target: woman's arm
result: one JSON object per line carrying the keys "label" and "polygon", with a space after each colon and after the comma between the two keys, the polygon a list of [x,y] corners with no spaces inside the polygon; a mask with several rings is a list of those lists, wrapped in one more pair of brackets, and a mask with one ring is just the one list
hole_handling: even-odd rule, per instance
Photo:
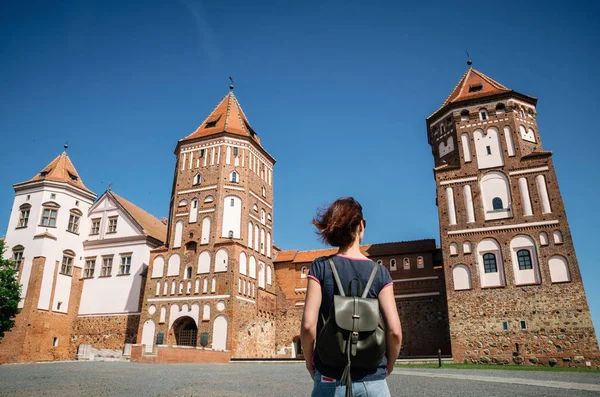
{"label": "woman's arm", "polygon": [[402,340],[402,331],[393,290],[393,286],[383,288],[379,294],[378,298],[381,311],[383,315],[386,327],[386,345],[387,367],[388,375],[393,371],[394,365],[400,351]]}
{"label": "woman's arm", "polygon": [[316,331],[321,301],[321,287],[319,283],[312,278],[308,278],[308,282],[304,310],[301,327],[301,340],[306,366],[312,378],[314,378],[314,370],[312,362],[312,358],[314,350],[316,338]]}

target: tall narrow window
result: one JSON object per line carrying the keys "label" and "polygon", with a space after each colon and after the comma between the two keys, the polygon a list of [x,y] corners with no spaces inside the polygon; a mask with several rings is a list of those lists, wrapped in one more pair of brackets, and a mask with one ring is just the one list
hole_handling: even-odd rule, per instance
{"label": "tall narrow window", "polygon": [[391,259],[390,262],[390,271],[395,271],[397,270],[397,266],[396,259]]}
{"label": "tall narrow window", "polygon": [[68,276],[72,275],[72,268],[73,264],[74,254],[72,251],[64,251],[62,261],[60,273]]}
{"label": "tall narrow window", "polygon": [[116,217],[110,217],[109,220],[108,228],[107,232],[110,233],[116,233],[117,229],[117,227],[118,217],[114,216]]}
{"label": "tall narrow window", "polygon": [[487,253],[483,255],[484,267],[485,274],[486,273],[495,273],[498,271],[497,266],[496,258],[495,254],[491,253]]}
{"label": "tall narrow window", "polygon": [[99,218],[95,219],[92,219],[91,222],[90,235],[95,235],[99,234],[100,229],[100,225],[101,219]]}
{"label": "tall narrow window", "polygon": [[79,233],[79,227],[81,215],[80,211],[76,209],[72,210],[71,210],[67,229],[69,232],[77,234]]}
{"label": "tall narrow window", "polygon": [[479,113],[480,115],[480,119],[484,121],[488,119],[488,117],[487,110],[483,109],[480,109]]}
{"label": "tall narrow window", "polygon": [[517,253],[518,262],[519,266],[519,270],[528,270],[533,268],[532,264],[531,255],[530,251],[528,250],[522,249],[524,250],[519,250]]}
{"label": "tall narrow window", "polygon": [[239,181],[239,175],[236,171],[232,171],[230,174],[230,182],[234,183],[238,183]]}
{"label": "tall narrow window", "polygon": [[107,277],[111,276],[112,267],[113,261],[113,257],[111,256],[109,257],[103,257],[103,261],[101,271],[101,277]]}
{"label": "tall narrow window", "polygon": [[57,212],[57,208],[50,208],[44,207],[43,209],[41,222],[41,226],[57,227],[56,226]]}
{"label": "tall narrow window", "polygon": [[121,254],[121,261],[118,274],[121,275],[129,275],[130,273],[132,255],[130,254]]}
{"label": "tall narrow window", "polygon": [[405,270],[409,270],[410,268],[410,259],[408,258],[404,258],[403,261],[403,269]]}
{"label": "tall narrow window", "polygon": [[193,185],[198,185],[200,184],[202,179],[201,174],[199,174],[199,173],[195,175],[193,181]]}
{"label": "tall narrow window", "polygon": [[96,259],[95,257],[91,258],[86,258],[85,262],[84,271],[84,278],[91,278],[95,275],[94,274]]}
{"label": "tall narrow window", "polygon": [[13,260],[15,264],[15,271],[19,271],[22,265],[23,261],[24,248],[21,246],[16,246],[13,250]]}
{"label": "tall narrow window", "polygon": [[418,256],[420,257],[417,257],[417,268],[424,268],[424,261],[422,256]]}
{"label": "tall narrow window", "polygon": [[27,227],[30,214],[30,211],[31,207],[29,204],[25,204],[20,207],[20,209],[19,218],[17,227],[22,228]]}
{"label": "tall narrow window", "polygon": [[233,147],[233,155],[236,156],[238,155],[238,147]]}

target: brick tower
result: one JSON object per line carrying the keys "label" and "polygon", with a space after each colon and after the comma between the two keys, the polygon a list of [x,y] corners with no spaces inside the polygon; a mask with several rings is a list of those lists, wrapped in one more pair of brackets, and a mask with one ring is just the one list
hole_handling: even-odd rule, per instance
{"label": "brick tower", "polygon": [[[169,226],[166,246],[152,252],[137,342],[145,345],[145,354],[164,355],[177,349],[161,349],[161,345],[182,346],[197,346],[196,351],[227,351],[235,357],[268,357],[274,355],[275,337],[275,276],[272,263],[273,191],[272,187],[274,158],[262,147],[259,137],[251,126],[234,94],[230,91],[195,131],[179,141],[175,149],[176,163],[170,206]],[[202,359],[190,358],[194,362]]]}
{"label": "brick tower", "polygon": [[428,139],[435,161],[434,169],[448,302],[452,351],[455,362],[534,363],[567,365],[599,362],[598,346],[564,207],[552,161],[552,152],[544,150],[537,124],[536,99],[512,90],[470,67],[440,108],[427,118]]}

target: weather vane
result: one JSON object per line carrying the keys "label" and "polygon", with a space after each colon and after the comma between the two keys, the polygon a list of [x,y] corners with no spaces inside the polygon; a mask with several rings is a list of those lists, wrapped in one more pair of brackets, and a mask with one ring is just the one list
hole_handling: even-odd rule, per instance
{"label": "weather vane", "polygon": [[112,186],[113,184],[111,181],[108,186],[108,190],[111,191],[112,190]]}
{"label": "weather vane", "polygon": [[229,76],[229,79],[231,83],[229,87],[232,92],[234,88],[234,82],[231,76]]}
{"label": "weather vane", "polygon": [[64,145],[65,152],[68,148],[68,141],[66,141]]}
{"label": "weather vane", "polygon": [[468,50],[466,50],[467,58],[468,56],[467,65],[470,67],[472,64],[472,60],[471,62],[470,56]]}

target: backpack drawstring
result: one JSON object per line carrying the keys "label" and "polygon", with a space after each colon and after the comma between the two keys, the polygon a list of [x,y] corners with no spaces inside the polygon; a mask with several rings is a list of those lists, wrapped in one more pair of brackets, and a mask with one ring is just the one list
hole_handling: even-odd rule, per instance
{"label": "backpack drawstring", "polygon": [[342,376],[340,380],[341,384],[346,384],[346,390],[345,397],[353,397],[352,383],[351,376],[351,353],[352,337],[352,333],[350,333],[349,338],[346,345],[347,355],[347,363],[344,369]]}

